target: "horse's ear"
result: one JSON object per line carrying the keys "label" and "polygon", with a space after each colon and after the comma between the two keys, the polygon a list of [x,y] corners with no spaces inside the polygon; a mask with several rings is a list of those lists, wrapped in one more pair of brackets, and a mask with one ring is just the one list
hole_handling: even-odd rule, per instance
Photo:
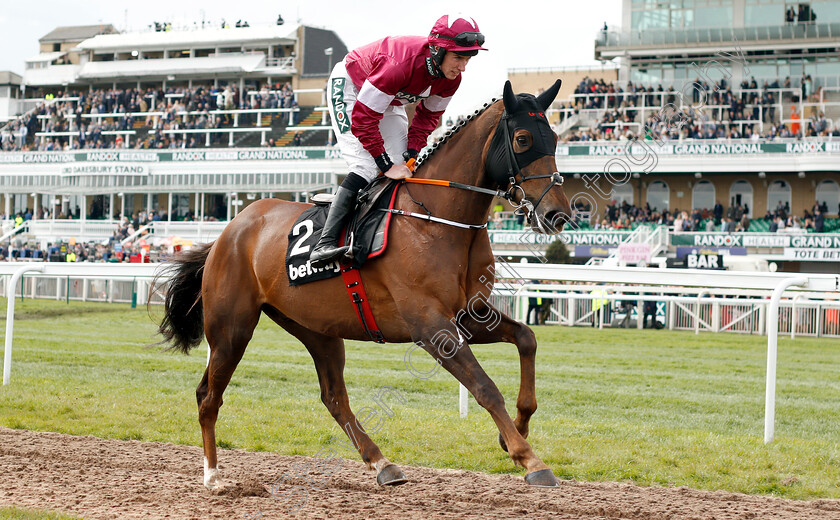
{"label": "horse's ear", "polygon": [[537,99],[538,104],[545,110],[549,109],[549,108],[558,94],[562,81],[561,79],[557,79],[553,86],[548,89],[538,96]]}
{"label": "horse's ear", "polygon": [[508,79],[504,85],[503,94],[503,102],[506,109],[508,113],[512,113],[516,112],[518,102],[514,93],[512,89],[511,83]]}

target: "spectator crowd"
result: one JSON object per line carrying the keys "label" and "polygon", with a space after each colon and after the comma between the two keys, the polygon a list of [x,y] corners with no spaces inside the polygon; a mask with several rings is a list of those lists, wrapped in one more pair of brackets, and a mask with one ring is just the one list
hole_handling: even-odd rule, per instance
{"label": "spectator crowd", "polygon": [[[637,137],[667,140],[696,139],[762,139],[840,136],[840,125],[835,125],[822,111],[814,110],[807,120],[796,105],[800,99],[815,103],[821,99],[820,87],[815,90],[811,75],[803,75],[798,87],[794,88],[789,77],[781,81],[764,81],[760,88],[755,78],[742,82],[738,91],[734,93],[724,77],[712,85],[698,78],[693,82],[697,87],[683,90],[692,97],[682,100],[683,104],[690,104],[695,108],[684,108],[682,112],[664,111],[660,114],[660,107],[679,106],[682,94],[671,86],[666,90],[660,84],[656,88],[628,82],[627,88],[586,77],[576,86],[572,102],[560,105],[561,121],[584,110],[593,110],[600,114],[594,127],[578,130],[564,137],[566,142],[630,140]],[[777,109],[780,101],[791,109],[788,117],[784,117]],[[641,107],[645,107],[645,121],[641,120]]]}
{"label": "spectator crowd", "polygon": [[[204,146],[204,141],[195,137],[187,139],[164,132],[168,130],[191,129],[216,129],[233,126],[233,114],[216,114],[216,110],[231,111],[254,109],[296,108],[297,101],[290,83],[265,84],[258,88],[248,85],[241,92],[238,85],[181,87],[162,89],[117,89],[59,92],[23,116],[11,122],[0,130],[0,147],[4,151],[58,151],[124,148],[128,146],[125,134],[113,133],[133,130],[139,127],[154,130],[152,134],[138,134],[130,146],[134,148],[195,148]],[[256,113],[243,113],[237,115],[239,125],[256,124]],[[39,138],[35,133],[42,132],[42,118],[46,118],[43,131],[71,133],[73,137],[62,135]],[[222,145],[222,133],[212,133],[211,144]],[[294,125],[296,112],[290,111],[287,116],[287,124]],[[82,117],[89,115],[108,115],[109,117]]]}

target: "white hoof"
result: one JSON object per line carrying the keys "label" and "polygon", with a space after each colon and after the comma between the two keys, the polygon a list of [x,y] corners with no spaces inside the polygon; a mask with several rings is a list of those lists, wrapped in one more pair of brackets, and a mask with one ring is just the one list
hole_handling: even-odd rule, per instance
{"label": "white hoof", "polygon": [[224,487],[224,483],[220,476],[220,471],[216,468],[209,468],[208,462],[206,458],[204,460],[204,484],[210,491],[215,490]]}

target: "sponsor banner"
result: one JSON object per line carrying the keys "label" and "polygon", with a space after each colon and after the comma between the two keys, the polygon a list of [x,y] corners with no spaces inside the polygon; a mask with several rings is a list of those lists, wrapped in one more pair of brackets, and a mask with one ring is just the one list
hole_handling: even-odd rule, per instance
{"label": "sponsor banner", "polygon": [[[655,153],[666,155],[752,155],[774,153],[795,154],[836,153],[840,152],[840,142],[808,141],[785,143],[758,143],[746,142],[728,143],[712,140],[706,141],[700,140],[689,143],[682,143],[664,142],[662,146],[650,141],[645,141]],[[558,145],[557,155],[619,156],[631,153],[635,156],[644,156],[647,152],[644,146],[627,142],[612,144],[572,144]]]}
{"label": "sponsor banner", "polygon": [[576,232],[565,232],[561,233],[561,239],[567,244],[576,245],[617,246],[630,235],[629,231],[625,232],[605,231],[578,231]]}
{"label": "sponsor banner", "polygon": [[800,261],[827,261],[840,262],[840,249],[816,249],[794,248],[785,248],[784,253],[785,259]]}
{"label": "sponsor banner", "polygon": [[575,257],[609,257],[612,253],[616,251],[616,248],[610,248],[599,246],[575,245]]}
{"label": "sponsor banner", "polygon": [[787,234],[783,233],[775,234],[760,234],[738,233],[734,234],[720,233],[681,233],[671,235],[670,240],[672,245],[679,246],[739,247],[781,247],[804,248],[840,248],[840,234]]}
{"label": "sponsor banner", "polygon": [[840,235],[835,234],[829,235],[812,235],[805,234],[801,235],[791,236],[790,246],[793,248],[807,248],[840,249]]}
{"label": "sponsor banner", "polygon": [[75,153],[75,161],[80,162],[86,161],[91,162],[158,162],[160,156],[157,152],[141,151],[124,151],[111,150],[107,151],[84,152]]}
{"label": "sponsor banner", "polygon": [[702,269],[721,270],[725,269],[723,262],[723,255],[719,254],[690,254],[686,256],[686,267],[689,268]]}
{"label": "sponsor banner", "polygon": [[646,243],[621,243],[618,247],[618,255],[619,261],[621,261],[632,264],[637,264],[641,262],[648,263],[650,262],[651,254],[651,245]]}
{"label": "sponsor banner", "polygon": [[528,230],[519,231],[493,230],[489,230],[489,234],[490,242],[496,244],[548,244],[558,239],[556,236],[538,233]]}
{"label": "sponsor banner", "polygon": [[76,163],[67,165],[61,167],[61,175],[130,175],[143,176],[148,175],[149,170],[147,165],[139,164],[124,164],[120,163],[106,164],[80,163]]}
{"label": "sponsor banner", "polygon": [[106,163],[125,162],[138,163],[179,162],[234,161],[245,161],[264,160],[269,161],[284,160],[341,159],[339,148],[321,149],[280,148],[274,149],[231,150],[223,149],[168,151],[163,152],[135,150],[119,151],[115,150],[103,151],[63,152],[46,152],[0,153],[0,164],[35,164],[66,163]]}
{"label": "sponsor banner", "polygon": [[578,245],[617,246],[631,233],[629,232],[583,231],[562,232],[559,236],[555,235],[547,235],[529,230],[518,231],[512,230],[489,230],[490,242],[496,244],[539,244],[546,245],[556,240],[560,240],[569,245]]}
{"label": "sponsor banner", "polygon": [[744,233],[733,234],[719,233],[675,233],[671,235],[671,244],[677,246],[685,245],[700,246],[729,247],[743,247]]}
{"label": "sponsor banner", "polygon": [[715,255],[719,254],[724,255],[734,255],[743,256],[747,255],[747,249],[744,247],[731,247],[727,248],[719,247],[700,247],[678,246],[676,249],[676,258],[684,258],[688,255]]}
{"label": "sponsor banner", "polygon": [[777,235],[745,235],[743,238],[743,245],[747,247],[788,247],[790,244],[791,237],[786,235]]}

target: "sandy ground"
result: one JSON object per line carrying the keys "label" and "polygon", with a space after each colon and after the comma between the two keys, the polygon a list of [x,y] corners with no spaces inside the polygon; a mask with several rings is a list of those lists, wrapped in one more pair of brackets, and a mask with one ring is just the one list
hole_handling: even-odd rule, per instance
{"label": "sandy ground", "polygon": [[818,520],[840,519],[840,500],[795,501],[722,492],[707,492],[684,488],[640,487],[628,484],[563,481],[557,489],[530,488],[521,477],[402,466],[410,482],[399,487],[381,488],[375,482],[375,475],[359,462],[346,459],[331,476],[310,475],[309,482],[296,469],[313,461],[305,457],[292,457],[269,453],[219,450],[223,478],[231,484],[224,493],[212,493],[202,486],[202,451],[197,447],[170,444],[112,440],[0,428],[0,504],[44,508],[94,519],[266,519],[281,518],[312,519],[496,519],[527,518],[572,520],[631,519],[709,520],[714,519],[775,519]]}

